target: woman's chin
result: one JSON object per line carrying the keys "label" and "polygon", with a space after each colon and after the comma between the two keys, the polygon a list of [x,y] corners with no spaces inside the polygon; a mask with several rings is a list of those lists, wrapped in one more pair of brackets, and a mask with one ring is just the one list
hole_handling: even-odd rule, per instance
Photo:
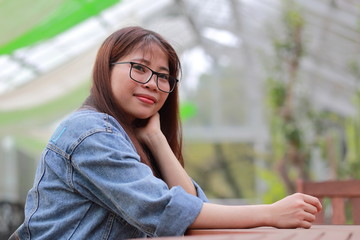
{"label": "woman's chin", "polygon": [[151,115],[143,115],[138,117],[136,118],[140,120],[145,120],[151,117]]}

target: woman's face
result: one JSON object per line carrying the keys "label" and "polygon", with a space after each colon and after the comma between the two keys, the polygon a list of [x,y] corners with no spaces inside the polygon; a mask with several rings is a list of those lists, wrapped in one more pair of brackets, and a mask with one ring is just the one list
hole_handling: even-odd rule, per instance
{"label": "woman's face", "polygon": [[[163,92],[158,89],[156,83],[156,75],[154,74],[148,83],[144,84],[136,82],[130,78],[129,74],[131,66],[130,63],[124,64],[115,64],[111,73],[111,84],[112,92],[120,109],[126,116],[127,120],[131,122],[136,119],[147,119],[159,111],[168,97],[168,93]],[[153,44],[151,50],[145,52],[140,49],[134,51],[128,55],[118,59],[118,62],[133,62],[142,64],[157,72],[169,74],[168,58],[160,48],[155,44]]]}

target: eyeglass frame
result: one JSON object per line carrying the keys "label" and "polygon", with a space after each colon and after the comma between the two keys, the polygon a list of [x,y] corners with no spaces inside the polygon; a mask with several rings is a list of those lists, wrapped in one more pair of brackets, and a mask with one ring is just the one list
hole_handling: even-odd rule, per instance
{"label": "eyeglass frame", "polygon": [[[177,78],[171,76],[171,75],[163,73],[160,73],[153,70],[149,67],[143,64],[135,62],[129,61],[125,62],[116,62],[112,63],[112,65],[121,64],[130,64],[129,77],[134,81],[141,84],[145,84],[149,82],[155,73],[156,77],[156,85],[159,90],[166,93],[172,93],[176,86],[179,81]],[[146,68],[150,70],[151,72],[151,74],[147,81],[143,82],[139,81],[135,79],[131,76],[132,69],[134,64],[136,64]],[[171,78],[175,80],[174,86],[169,90],[171,91],[165,91],[159,88],[158,81],[159,75],[167,75]],[[170,82],[169,85],[170,87]]]}

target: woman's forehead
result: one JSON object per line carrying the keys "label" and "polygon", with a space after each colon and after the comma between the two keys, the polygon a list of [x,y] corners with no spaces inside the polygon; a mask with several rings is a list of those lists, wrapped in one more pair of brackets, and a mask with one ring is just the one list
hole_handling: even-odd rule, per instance
{"label": "woman's forehead", "polygon": [[157,44],[153,43],[149,45],[140,45],[134,48],[128,55],[129,56],[133,56],[135,57],[144,59],[148,61],[151,61],[160,57],[165,57],[168,61],[168,54],[164,49]]}

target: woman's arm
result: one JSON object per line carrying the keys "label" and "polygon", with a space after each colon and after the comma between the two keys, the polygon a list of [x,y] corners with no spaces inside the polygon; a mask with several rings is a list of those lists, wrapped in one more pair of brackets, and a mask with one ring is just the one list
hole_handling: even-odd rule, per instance
{"label": "woman's arm", "polygon": [[166,138],[161,131],[160,127],[159,114],[156,114],[150,118],[146,126],[137,130],[137,135],[143,143],[147,144],[146,145],[152,153],[159,167],[164,180],[167,184],[169,188],[176,186],[180,186],[186,191],[191,194],[196,196],[196,190],[192,181],[174,154],[168,143]]}
{"label": "woman's arm", "polygon": [[320,211],[322,207],[320,202],[317,198],[304,194],[296,193],[270,205],[255,205],[233,206],[227,206],[215,204],[204,203],[200,213],[190,228],[247,228],[263,226],[271,226],[279,228],[295,228],[299,227],[304,228],[310,228],[312,223],[315,219],[315,214]]}
{"label": "woman's arm", "polygon": [[[281,228],[294,228],[299,227],[306,228],[310,228],[312,223],[315,219],[315,214],[320,211],[322,207],[320,201],[314,197],[300,193],[296,193],[285,198],[270,205],[228,206],[208,203],[204,203],[201,212],[189,228],[246,228],[264,226],[271,226]],[[149,148],[158,164],[163,177],[169,188],[179,185],[190,194],[196,195],[196,191],[190,178],[173,153],[165,137],[160,130],[159,115],[157,114],[150,118],[148,124],[143,128],[139,129],[138,135],[143,143]]]}

